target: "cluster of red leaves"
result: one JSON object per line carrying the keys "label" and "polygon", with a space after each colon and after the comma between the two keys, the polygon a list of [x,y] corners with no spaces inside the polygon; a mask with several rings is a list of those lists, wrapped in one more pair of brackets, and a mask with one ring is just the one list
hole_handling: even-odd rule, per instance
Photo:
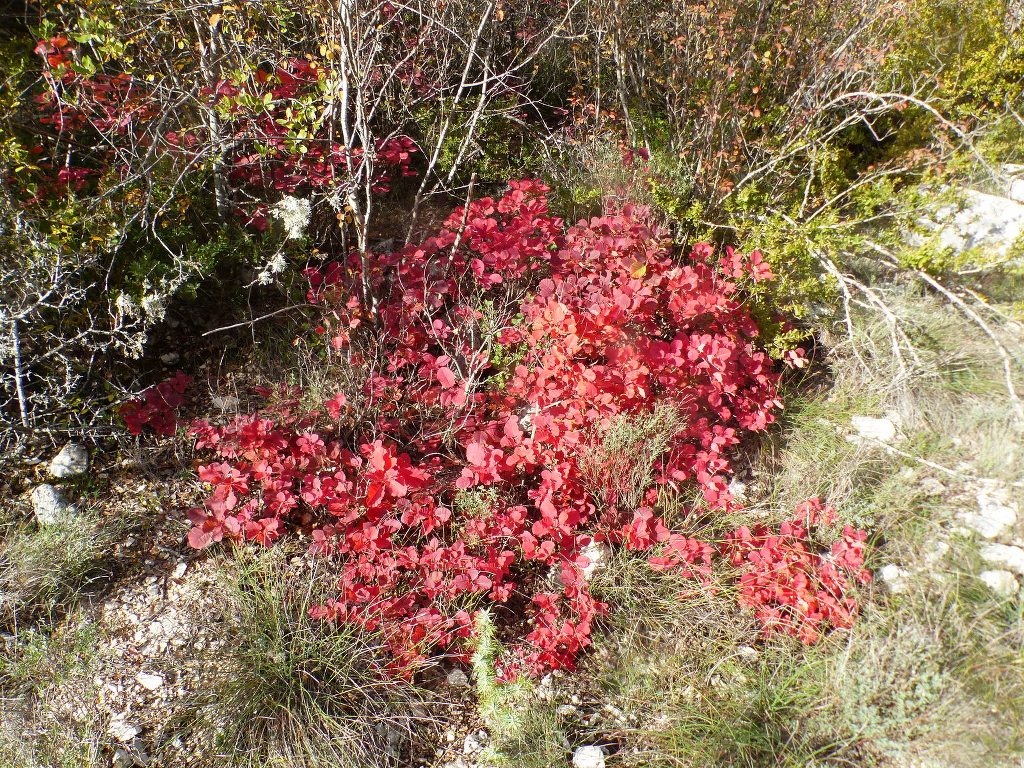
{"label": "cluster of red leaves", "polygon": [[[651,567],[705,579],[716,548],[671,530],[659,512],[665,491],[696,486],[712,510],[736,507],[727,488],[730,450],[744,433],[765,430],[778,407],[776,374],[755,343],[759,331],[742,303],[741,282],[772,277],[757,253],[746,256],[697,244],[682,260],[641,208],[631,207],[566,228],[547,209],[545,186],[521,180],[498,199],[484,198],[454,212],[437,236],[379,257],[365,285],[358,258],[309,271],[310,299],[326,309],[322,331],[351,364],[368,372],[355,410],[342,393],[325,404],[325,415],[253,414],[223,426],[195,423],[197,446],[221,459],[198,469],[213,490],[204,507],[191,510],[193,547],[226,537],[270,542],[289,526],[309,531],[313,549],[339,565],[338,596],[315,611],[322,618],[357,623],[382,634],[402,669],[437,647],[459,650],[473,628],[473,611],[483,604],[507,606],[519,617],[518,597],[528,597],[529,630],[515,633],[501,672],[506,676],[574,666],[605,606],[592,597],[584,574],[592,541],[647,553]],[[595,447],[615,424],[660,408],[680,414],[640,505],[619,503],[616,488],[593,489]],[[807,557],[793,568],[807,566],[810,583],[822,583],[824,569]],[[467,512],[459,493],[486,500]]]}
{"label": "cluster of red leaves", "polygon": [[[269,200],[273,193],[306,195],[312,192],[329,190],[358,176],[365,154],[364,147],[348,147],[336,140],[334,126],[322,119],[302,127],[301,139],[296,135],[293,115],[307,100],[319,98],[327,72],[304,59],[290,58],[271,71],[259,70],[245,83],[223,80],[205,95],[217,101],[228,118],[227,130],[231,136],[233,149],[226,161],[232,182],[258,200]],[[393,178],[415,175],[411,167],[412,156],[417,150],[412,140],[404,135],[376,141],[374,170],[370,185],[375,195],[388,192]],[[268,207],[261,202],[247,209],[239,208],[249,225],[258,230],[266,229]],[[174,135],[174,141],[189,143],[190,138]]]}
{"label": "cluster of red leaves", "polygon": [[56,194],[69,190],[79,191],[115,164],[116,147],[130,137],[135,138],[140,128],[157,118],[159,110],[146,85],[124,73],[113,75],[98,73],[88,76],[75,68],[75,48],[66,36],[55,36],[37,43],[34,52],[44,60],[43,79],[47,88],[33,98],[39,112],[39,121],[58,136],[73,141],[75,148],[79,150],[93,143],[86,136],[102,137],[100,154],[104,156],[104,162],[79,163],[70,152],[47,152],[42,145],[32,149],[40,172],[37,197]]}
{"label": "cluster of red leaves", "polygon": [[120,407],[119,412],[131,434],[140,435],[146,426],[158,435],[171,436],[175,434],[178,422],[175,411],[185,402],[185,393],[192,382],[192,378],[179,371],[175,376],[143,391],[139,398],[131,400]]}
{"label": "cluster of red leaves", "polygon": [[825,549],[815,546],[811,535],[817,527],[834,524],[835,512],[816,498],[798,505],[795,517],[781,524],[777,533],[770,532],[767,526],[741,527],[727,538],[721,550],[731,563],[740,569],[739,590],[741,605],[754,608],[765,634],[782,633],[797,636],[805,643],[815,643],[828,627],[850,628],[857,612],[857,604],[852,595],[852,579],[864,583],[871,581],[871,573],[864,568],[866,533],[845,525],[838,540]]}
{"label": "cluster of red leaves", "polygon": [[60,132],[78,133],[90,126],[105,134],[127,134],[137,122],[151,119],[157,115],[156,105],[148,98],[149,91],[128,74],[83,76],[73,68],[72,46],[65,37],[55,37],[37,44],[35,53],[45,58],[48,67],[43,74],[49,88],[34,98],[43,111],[41,122]]}
{"label": "cluster of red leaves", "polygon": [[[247,81],[221,80],[215,87],[202,89],[202,95],[226,117],[221,129],[231,149],[223,161],[239,202],[236,212],[249,226],[261,231],[267,227],[268,201],[281,194],[300,195],[327,191],[358,176],[367,149],[358,146],[348,147],[333,139],[334,128],[324,120],[300,126],[293,115],[306,113],[321,97],[326,72],[304,59],[290,58],[273,68],[259,69]],[[50,126],[77,151],[86,146],[95,146],[88,159],[78,163],[76,152],[61,152],[58,162],[39,157],[42,194],[77,189],[109,172],[126,173],[122,157],[133,148],[151,148],[182,161],[187,167],[202,166],[202,153],[209,150],[210,137],[194,130],[181,132],[164,128],[162,110],[151,86],[128,74],[86,74],[76,65],[76,48],[66,36],[57,36],[39,42],[34,51],[44,60],[45,90],[35,97],[42,125]],[[414,175],[411,165],[416,146],[406,135],[376,141],[371,188],[377,195],[388,191],[395,177]],[[35,153],[42,156],[46,151],[40,146]]]}

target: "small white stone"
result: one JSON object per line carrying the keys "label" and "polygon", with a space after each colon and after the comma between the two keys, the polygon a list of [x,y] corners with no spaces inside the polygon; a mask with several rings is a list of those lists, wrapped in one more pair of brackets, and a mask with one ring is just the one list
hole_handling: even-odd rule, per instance
{"label": "small white stone", "polygon": [[171,351],[160,355],[160,361],[167,365],[174,365],[180,361],[180,357],[179,352]]}
{"label": "small white stone", "polygon": [[1019,586],[1016,577],[1010,571],[1004,570],[987,570],[979,573],[979,578],[995,593],[1002,596],[1008,596],[1016,594],[1019,590]]}
{"label": "small white stone", "polygon": [[142,732],[142,727],[126,722],[121,715],[117,715],[112,719],[107,732],[116,740],[123,743],[129,743]]}
{"label": "small white stone", "polygon": [[140,672],[135,679],[144,689],[151,691],[155,691],[163,685],[164,679],[162,676],[154,674]]}
{"label": "small white stone", "polygon": [[222,411],[237,411],[239,406],[239,399],[233,395],[226,395],[222,396],[216,395],[211,398],[212,405]]}
{"label": "small white stone", "polygon": [[606,561],[610,553],[608,546],[601,542],[593,542],[583,548],[581,552],[588,560],[589,564],[581,570],[585,580],[589,581],[596,572],[601,566],[602,562]]}
{"label": "small white stone", "polygon": [[894,441],[897,435],[897,426],[890,418],[876,418],[864,416],[854,416],[851,420],[851,425],[857,431],[857,436],[863,439],[876,440],[885,443],[890,443]]}
{"label": "small white stone", "polygon": [[31,500],[35,516],[40,525],[53,525],[73,514],[75,510],[74,506],[67,501],[60,490],[53,485],[43,484],[33,489]]}
{"label": "small white stone", "polygon": [[89,463],[89,454],[85,447],[76,443],[67,443],[49,464],[49,472],[52,477],[59,478],[67,478],[83,474],[87,471]]}
{"label": "small white stone", "polygon": [[728,490],[737,502],[742,502],[746,500],[746,493],[748,485],[736,477],[733,477],[728,484]]}
{"label": "small white stone", "polygon": [[188,563],[186,561],[182,561],[177,564],[174,569],[172,573],[172,578],[179,579],[183,577],[188,567]]}
{"label": "small white stone", "polygon": [[981,549],[980,554],[983,559],[990,563],[1001,566],[1018,574],[1024,576],[1024,549],[1016,546],[999,544],[988,544]]}
{"label": "small white stone", "polygon": [[486,731],[481,731],[472,732],[465,737],[463,744],[463,753],[467,755],[475,754],[482,751],[489,741]]}
{"label": "small white stone", "polygon": [[574,753],[572,761],[573,768],[605,768],[605,758],[604,749],[599,746],[583,746],[577,748]]}
{"label": "small white stone", "polygon": [[972,511],[961,513],[959,516],[966,526],[985,538],[992,539],[998,537],[1015,525],[1017,520],[1017,513],[1015,505],[1010,502],[1006,489],[996,484],[987,483],[977,490],[976,498],[978,505],[977,512]]}
{"label": "small white stone", "polygon": [[882,567],[879,571],[879,576],[884,583],[889,592],[893,594],[898,594],[906,591],[908,585],[907,581],[910,574],[907,570],[894,564],[889,564]]}
{"label": "small white stone", "polygon": [[469,678],[463,670],[459,668],[453,668],[448,674],[446,679],[448,684],[454,687],[467,687],[470,683]]}

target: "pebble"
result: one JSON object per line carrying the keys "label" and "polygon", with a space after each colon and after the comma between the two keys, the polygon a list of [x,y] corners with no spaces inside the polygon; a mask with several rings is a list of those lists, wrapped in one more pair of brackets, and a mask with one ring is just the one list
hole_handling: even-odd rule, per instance
{"label": "pebble", "polygon": [[459,668],[453,668],[448,674],[446,678],[448,684],[454,687],[468,687],[470,684],[469,678],[463,670]]}
{"label": "pebble", "polygon": [[605,768],[606,764],[604,750],[601,746],[581,746],[576,749],[573,755],[572,764],[574,768]]}
{"label": "pebble", "polygon": [[1019,586],[1016,578],[1012,572],[1005,570],[986,570],[979,574],[980,580],[988,586],[995,593],[1002,596],[1010,596],[1016,594],[1019,590]]}
{"label": "pebble", "polygon": [[134,679],[144,688],[150,691],[154,691],[161,687],[164,682],[164,678],[160,675],[141,672]]}
{"label": "pebble", "polygon": [[49,464],[49,474],[55,478],[67,478],[83,474],[87,471],[89,463],[89,454],[85,447],[77,443],[67,443]]}
{"label": "pebble", "polygon": [[986,561],[1014,572],[1019,575],[1024,576],[1024,549],[1017,546],[998,544],[988,544],[980,550],[981,557]]}
{"label": "pebble", "polygon": [[108,733],[116,740],[122,743],[129,743],[142,732],[142,728],[125,720],[121,714],[112,719],[108,728]]}

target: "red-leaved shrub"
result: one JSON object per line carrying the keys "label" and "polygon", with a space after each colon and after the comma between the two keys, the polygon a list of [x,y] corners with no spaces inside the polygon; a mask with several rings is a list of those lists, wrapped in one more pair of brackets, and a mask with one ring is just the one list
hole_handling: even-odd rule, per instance
{"label": "red-leaved shrub", "polygon": [[139,397],[120,406],[119,412],[131,434],[138,435],[147,427],[157,434],[164,436],[174,436],[177,426],[176,409],[185,402],[185,393],[192,382],[192,377],[179,372],[172,377],[143,391]]}
{"label": "red-leaved shrub", "polygon": [[[323,334],[349,365],[364,373],[362,388],[328,399],[322,413],[301,413],[288,402],[218,427],[202,421],[192,425],[197,447],[215,459],[198,470],[212,490],[204,506],[191,510],[190,544],[199,548],[224,538],[269,543],[292,528],[308,532],[313,550],[338,565],[338,595],[314,612],[325,619],[356,623],[382,635],[403,671],[437,647],[464,653],[476,609],[497,604],[530,624],[508,621],[509,650],[500,670],[504,676],[573,667],[606,606],[593,598],[582,570],[590,563],[583,551],[594,540],[647,553],[652,567],[702,579],[710,573],[715,547],[670,530],[660,511],[665,493],[694,486],[712,510],[736,507],[727,488],[730,450],[744,433],[765,430],[779,407],[776,372],[755,343],[759,331],[741,301],[742,281],[772,278],[759,253],[743,257],[729,249],[719,261],[708,244],[678,255],[642,208],[630,207],[567,228],[547,211],[546,188],[537,181],[519,181],[499,199],[483,198],[453,213],[437,236],[379,257],[366,287],[358,258],[309,271],[310,299],[324,306]],[[636,494],[595,491],[593,478],[618,476],[601,470],[599,444],[621,422],[656,411],[676,413]],[[757,604],[781,611],[792,605],[791,624],[847,626],[851,611],[846,582],[819,556],[799,549],[803,537],[788,528],[781,556],[819,592],[834,591],[835,602],[819,598],[826,615],[778,597]],[[767,544],[758,532],[748,548],[737,540],[727,552],[744,572],[772,580],[772,568],[754,568]]]}
{"label": "red-leaved shrub", "polygon": [[741,605],[753,607],[766,635],[779,632],[796,636],[806,643],[815,643],[827,627],[850,628],[858,605],[852,595],[851,578],[866,584],[871,578],[870,572],[864,569],[866,533],[845,525],[840,537],[826,550],[816,546],[812,535],[818,527],[835,523],[835,512],[817,499],[812,499],[799,505],[793,518],[781,524],[777,533],[771,533],[767,526],[741,527],[728,537],[722,548],[723,554],[740,569],[739,586]]}
{"label": "red-leaved shrub", "polygon": [[[176,131],[167,127],[168,116],[153,85],[127,73],[89,73],[80,65],[78,47],[64,34],[39,41],[34,52],[43,59],[44,90],[34,97],[40,123],[72,141],[66,148],[34,148],[40,195],[54,195],[81,190],[110,172],[119,177],[129,172],[125,159],[128,147],[136,146],[190,168],[201,165],[208,156],[212,141],[225,141],[230,148],[220,160],[236,194],[244,199],[233,212],[251,228],[262,231],[267,228],[270,203],[284,194],[308,197],[312,192],[328,192],[357,178],[368,148],[338,142],[330,122],[313,129],[297,120],[308,100],[321,95],[328,72],[307,60],[295,57],[284,59],[275,66],[255,69],[250,75],[221,79],[211,87],[201,87],[199,95],[223,115],[223,139],[215,139],[199,127]],[[387,193],[394,178],[414,175],[411,156],[418,150],[411,138],[401,135],[378,140],[372,149],[374,160],[370,187],[375,194]]]}

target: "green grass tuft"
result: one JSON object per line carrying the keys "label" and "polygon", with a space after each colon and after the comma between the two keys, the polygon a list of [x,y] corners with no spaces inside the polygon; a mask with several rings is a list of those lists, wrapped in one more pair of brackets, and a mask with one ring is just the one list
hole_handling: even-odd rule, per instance
{"label": "green grass tuft", "polygon": [[322,580],[297,577],[288,567],[288,553],[281,546],[261,553],[239,548],[224,565],[223,574],[229,585],[222,644],[214,660],[217,666],[198,708],[196,727],[218,735],[210,764],[266,768],[341,765],[365,768],[397,765],[408,750],[414,726],[427,718],[423,713],[424,692],[412,684],[390,676],[382,667],[387,655],[372,636],[350,625],[332,626],[310,618],[307,611],[327,594]]}

